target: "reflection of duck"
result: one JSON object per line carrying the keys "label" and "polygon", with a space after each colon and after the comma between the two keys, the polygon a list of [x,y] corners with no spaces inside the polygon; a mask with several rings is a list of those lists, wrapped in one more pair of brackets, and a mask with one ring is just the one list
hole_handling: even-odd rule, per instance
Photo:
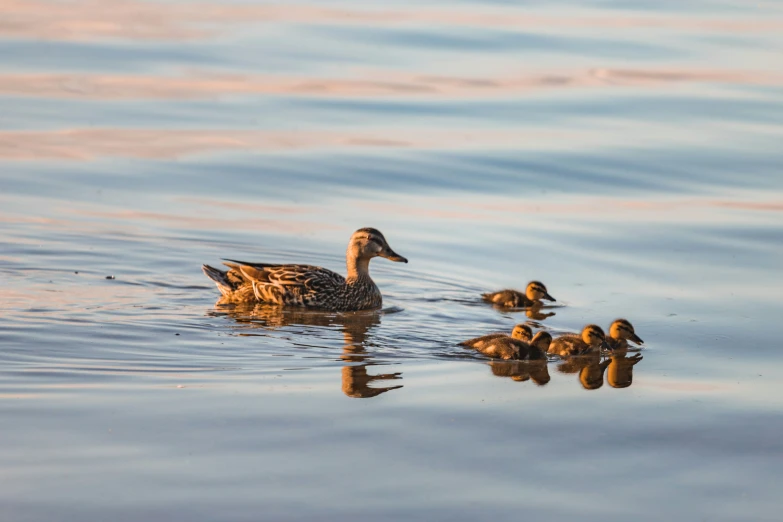
{"label": "reflection of duck", "polygon": [[638,344],[643,344],[644,341],[635,334],[634,328],[630,322],[625,319],[617,319],[610,325],[609,334],[606,340],[610,350],[617,351],[623,351],[628,349],[628,345],[627,341],[630,340]]}
{"label": "reflection of duck", "polygon": [[637,353],[630,357],[624,353],[612,354],[607,373],[607,382],[614,388],[624,388],[628,387],[632,384],[633,376],[633,367],[643,359],[642,355]]}
{"label": "reflection of duck", "polygon": [[[502,337],[507,337],[507,334],[499,333],[493,333],[459,343],[460,345],[476,349],[480,349],[490,341]],[[510,337],[516,339],[524,341],[529,341],[532,337],[532,329],[527,324],[519,324],[514,326]]]}
{"label": "reflection of duck", "polygon": [[507,361],[495,360],[489,361],[489,365],[493,374],[499,377],[509,377],[513,380],[521,382],[531,380],[537,385],[542,386],[548,383],[551,378],[549,374],[547,360],[541,360],[517,361]]}
{"label": "reflection of duck", "polygon": [[486,302],[494,304],[498,306],[510,308],[528,307],[536,305],[542,305],[541,300],[556,301],[553,297],[549,295],[545,286],[540,281],[531,281],[527,286],[524,293],[514,290],[508,289],[495,292],[482,294],[482,299]]}
{"label": "reflection of duck", "polygon": [[580,335],[572,334],[563,335],[553,340],[548,350],[550,354],[555,354],[563,357],[587,353],[593,351],[600,351],[600,348],[606,344],[604,331],[597,325],[591,324],[584,327]]}
{"label": "reflection of duck", "polygon": [[290,264],[286,265],[233,261],[226,264],[231,270],[223,271],[206,265],[202,266],[204,273],[215,282],[222,295],[219,303],[258,302],[280,305],[288,305],[336,311],[347,311],[380,308],[383,296],[369,275],[369,264],[371,259],[379,256],[394,261],[407,263],[407,259],[395,253],[378,230],[371,228],[363,228],[355,232],[351,237],[346,254],[347,278],[329,270],[315,266]]}
{"label": "reflection of duck", "polygon": [[543,305],[539,304],[535,304],[525,309],[525,315],[530,319],[538,321],[541,321],[549,317],[556,315],[556,313],[550,310],[546,313],[542,313]]}
{"label": "reflection of duck", "polygon": [[565,362],[558,365],[558,371],[562,373],[579,373],[579,378],[580,382],[585,389],[591,390],[600,388],[603,384],[603,375],[610,362],[609,360],[602,361],[600,353],[595,352],[585,355],[581,355],[568,357]]}
{"label": "reflection of duck", "polygon": [[489,339],[485,342],[479,344],[476,348],[479,352],[487,356],[498,359],[513,359],[517,360],[532,359],[545,359],[548,347],[552,339],[551,334],[544,331],[540,331],[528,342],[503,335]]}
{"label": "reflection of duck", "polygon": [[231,308],[221,308],[218,314],[230,316],[238,322],[262,328],[272,329],[287,326],[300,326],[341,327],[345,344],[341,358],[347,363],[342,369],[342,390],[348,397],[369,398],[403,386],[399,385],[385,387],[369,387],[372,382],[382,380],[397,380],[402,378],[400,373],[373,375],[367,374],[367,367],[376,365],[364,348],[368,332],[380,324],[380,313],[373,311],[363,311],[334,314],[296,308],[288,308],[270,305],[259,304],[254,306],[235,306]]}

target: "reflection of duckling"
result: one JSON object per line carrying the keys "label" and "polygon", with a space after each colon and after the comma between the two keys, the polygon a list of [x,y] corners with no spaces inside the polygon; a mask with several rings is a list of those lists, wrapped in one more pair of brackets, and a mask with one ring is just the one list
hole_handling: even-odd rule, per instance
{"label": "reflection of duckling", "polygon": [[556,313],[550,310],[546,313],[542,313],[542,309],[543,305],[539,304],[535,304],[525,309],[525,315],[530,319],[537,321],[541,321],[549,317],[556,315]]}
{"label": "reflection of duckling", "polygon": [[611,325],[609,329],[609,335],[606,340],[610,350],[617,351],[628,350],[628,345],[627,340],[630,340],[638,344],[643,344],[643,340],[636,335],[633,327],[630,322],[625,319],[616,319]]}
{"label": "reflection of duckling", "polygon": [[525,293],[514,290],[508,289],[495,292],[482,294],[482,297],[485,302],[491,303],[499,306],[511,308],[526,307],[532,306],[537,304],[540,305],[542,299],[555,302],[555,299],[549,295],[546,288],[541,282],[536,281],[532,281],[527,285]]}
{"label": "reflection of duckling", "polygon": [[624,354],[612,355],[610,363],[608,367],[607,376],[607,382],[614,388],[624,388],[632,385],[633,375],[633,367],[644,358],[638,352],[631,357],[628,357]]}
{"label": "reflection of duckling", "polygon": [[[486,345],[490,341],[502,337],[507,337],[507,335],[502,333],[493,333],[480,337],[471,339],[458,344],[479,350]],[[519,324],[512,329],[511,338],[512,338],[524,341],[530,341],[532,337],[532,330],[529,325]]]}
{"label": "reflection of duckling", "polygon": [[589,354],[569,357],[561,364],[557,368],[559,372],[569,374],[578,373],[580,382],[585,389],[590,390],[597,389],[603,386],[603,376],[606,369],[610,362],[609,360],[601,361],[601,356],[597,351]]}
{"label": "reflection of duckling", "polygon": [[549,348],[548,352],[563,357],[587,353],[593,351],[597,351],[606,344],[604,331],[597,325],[591,324],[584,327],[580,335],[571,334],[567,334],[554,339]]}
{"label": "reflection of duckling", "polygon": [[504,361],[494,360],[489,362],[492,373],[496,376],[501,377],[510,377],[513,381],[522,382],[531,380],[537,385],[542,386],[548,383],[551,379],[549,375],[547,361],[543,360],[515,361]]}
{"label": "reflection of duckling", "polygon": [[489,340],[480,347],[475,348],[480,352],[490,357],[500,359],[513,359],[517,360],[528,359],[539,359],[544,358],[552,338],[548,332],[540,331],[528,342],[506,336],[497,337]]}
{"label": "reflection of duckling", "polygon": [[603,384],[603,374],[610,362],[606,360],[601,362],[600,357],[596,356],[597,357],[590,357],[590,363],[585,365],[580,371],[579,376],[580,382],[585,389],[591,390],[600,388]]}

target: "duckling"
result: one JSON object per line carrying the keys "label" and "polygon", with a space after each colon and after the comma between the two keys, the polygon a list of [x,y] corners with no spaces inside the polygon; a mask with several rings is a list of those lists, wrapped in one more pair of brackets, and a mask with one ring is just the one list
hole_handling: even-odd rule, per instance
{"label": "duckling", "polygon": [[600,351],[600,348],[606,345],[604,332],[598,325],[590,324],[584,327],[580,335],[568,334],[559,337],[554,340],[549,347],[548,353],[558,355],[562,357],[587,353],[593,351]]}
{"label": "duckling", "polygon": [[610,326],[609,331],[609,335],[606,339],[609,349],[613,351],[620,351],[628,349],[628,345],[627,340],[630,340],[637,344],[641,345],[645,342],[635,334],[634,328],[630,322],[625,319],[616,319]]}
{"label": "duckling", "polygon": [[[461,345],[479,350],[486,345],[490,341],[502,337],[509,337],[505,334],[501,333],[495,333],[472,339],[459,343]],[[523,341],[530,341],[532,338],[532,329],[527,324],[519,324],[514,327],[510,336],[511,338]]]}
{"label": "duckling", "polygon": [[491,339],[481,346],[476,349],[483,354],[496,359],[513,359],[517,360],[530,359],[534,360],[544,358],[552,338],[548,332],[540,331],[528,342],[506,336],[502,336]]}
{"label": "duckling", "polygon": [[252,300],[263,303],[310,308],[332,311],[351,311],[380,308],[382,304],[382,294],[369,275],[369,263],[373,257],[383,257],[392,261],[407,263],[407,259],[394,252],[380,232],[373,228],[361,228],[354,233],[349,242],[346,255],[347,278],[324,268],[308,265],[251,263],[229,260],[224,264],[231,269],[224,271],[206,265],[202,266],[204,273],[215,282],[222,295],[221,302],[236,303]]}
{"label": "duckling", "polygon": [[526,288],[525,293],[510,289],[503,290],[496,292],[482,294],[482,299],[486,302],[494,304],[498,306],[510,308],[529,307],[537,304],[540,305],[542,299],[554,302],[556,300],[548,294],[546,287],[540,281],[531,281]]}

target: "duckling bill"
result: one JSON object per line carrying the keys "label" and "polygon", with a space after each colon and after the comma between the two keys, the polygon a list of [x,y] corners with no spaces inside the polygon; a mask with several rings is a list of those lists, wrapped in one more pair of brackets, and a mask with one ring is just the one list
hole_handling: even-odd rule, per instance
{"label": "duckling bill", "polygon": [[523,293],[516,290],[508,289],[495,292],[482,294],[482,299],[486,302],[494,304],[501,307],[512,308],[529,307],[542,304],[542,300],[554,302],[556,301],[548,292],[546,287],[540,281],[531,281],[527,286],[525,292]]}
{"label": "duckling bill", "polygon": [[369,274],[369,262],[376,257],[383,257],[392,261],[407,263],[407,259],[393,251],[380,231],[373,228],[361,228],[354,233],[349,242],[346,254],[347,277],[317,266],[289,264],[252,263],[230,260],[224,263],[230,270],[225,271],[206,265],[201,266],[206,276],[215,282],[222,295],[221,302],[229,303],[258,302],[277,305],[294,306],[332,311],[351,311],[380,308],[382,304],[382,295]]}

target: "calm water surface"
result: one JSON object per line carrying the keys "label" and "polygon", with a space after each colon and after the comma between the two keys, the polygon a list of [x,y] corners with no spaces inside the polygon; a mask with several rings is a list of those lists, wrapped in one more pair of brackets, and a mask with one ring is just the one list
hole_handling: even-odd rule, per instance
{"label": "calm water surface", "polygon": [[[136,0],[25,0],[0,3],[0,406],[0,519],[9,521],[506,520],[779,520],[783,421],[783,353],[779,328],[783,300],[783,3],[768,1],[613,2],[333,1],[302,3]],[[230,310],[214,306],[219,293],[199,269],[227,257],[255,261],[316,263],[342,272],[344,247],[353,229],[377,226],[409,265],[373,261],[373,273],[386,298],[382,312],[319,314],[262,307]],[[593,321],[605,327],[618,316],[630,318],[646,345],[638,355],[542,365],[492,363],[457,346],[458,341],[533,320],[559,334]],[[498,311],[478,301],[481,291],[522,286],[533,278],[543,280],[561,305],[531,319],[522,311]]]}

